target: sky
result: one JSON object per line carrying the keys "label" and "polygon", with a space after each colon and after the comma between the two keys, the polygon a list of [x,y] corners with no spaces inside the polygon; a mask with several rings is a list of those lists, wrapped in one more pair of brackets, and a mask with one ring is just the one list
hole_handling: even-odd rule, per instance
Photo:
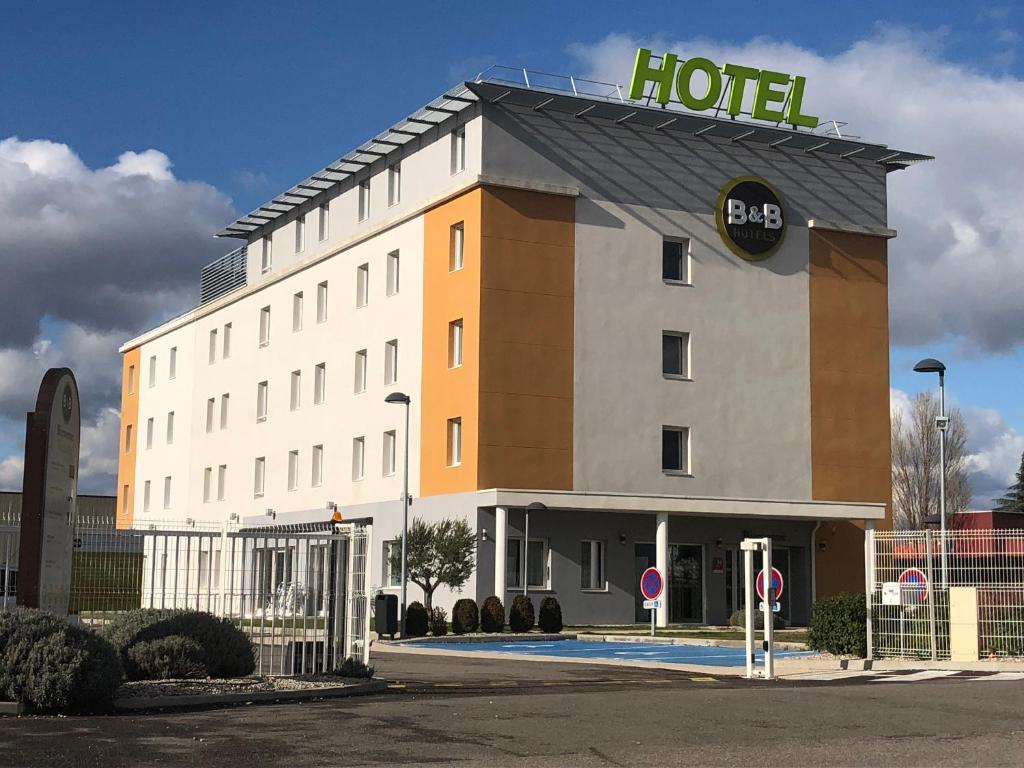
{"label": "sky", "polygon": [[200,266],[229,251],[234,243],[214,240],[211,233],[346,152],[457,83],[496,63],[626,84],[636,46],[806,75],[805,107],[821,117],[847,121],[846,132],[896,148],[936,155],[936,161],[889,175],[889,218],[899,237],[890,246],[891,387],[894,408],[937,382],[910,370],[918,359],[932,355],[946,362],[949,403],[963,410],[970,432],[968,463],[976,508],[985,508],[1010,482],[1024,450],[1024,231],[1024,154],[1017,142],[1024,119],[1024,20],[1010,4],[836,0],[830,3],[728,3],[645,2],[391,3],[384,6],[338,2],[22,2],[7,0],[0,34],[0,261],[6,278],[0,285],[0,488],[20,488],[25,412],[31,407],[42,371],[53,365],[70,365],[79,377],[84,413],[80,492],[115,492],[121,342],[196,303]]}

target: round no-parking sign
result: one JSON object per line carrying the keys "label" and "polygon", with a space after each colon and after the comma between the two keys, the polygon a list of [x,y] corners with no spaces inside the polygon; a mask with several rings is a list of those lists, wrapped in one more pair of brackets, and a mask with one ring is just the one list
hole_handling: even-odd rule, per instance
{"label": "round no-parking sign", "polygon": [[926,574],[919,569],[912,567],[904,570],[897,579],[900,584],[904,603],[919,604],[926,602],[929,592],[929,583]]}
{"label": "round no-parking sign", "polygon": [[663,588],[663,579],[659,570],[654,567],[650,567],[643,572],[640,582],[641,591],[644,598],[648,600],[656,600],[662,592]]}
{"label": "round no-parking sign", "polygon": [[[784,585],[782,574],[777,568],[772,567],[772,588],[774,592],[773,600],[778,601],[783,593]],[[763,569],[758,572],[756,583],[756,591],[761,600],[765,600],[764,577],[764,571]]]}

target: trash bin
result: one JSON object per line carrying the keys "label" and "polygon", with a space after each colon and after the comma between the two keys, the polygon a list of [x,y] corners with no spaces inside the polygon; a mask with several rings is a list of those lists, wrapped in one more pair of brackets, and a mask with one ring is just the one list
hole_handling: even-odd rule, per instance
{"label": "trash bin", "polygon": [[375,600],[375,631],[379,637],[388,636],[393,640],[398,630],[398,597],[393,594],[377,593]]}

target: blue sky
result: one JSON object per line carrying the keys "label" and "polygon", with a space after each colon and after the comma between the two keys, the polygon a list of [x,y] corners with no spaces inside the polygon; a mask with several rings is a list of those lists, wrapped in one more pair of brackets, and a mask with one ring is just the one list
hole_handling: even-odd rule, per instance
{"label": "blue sky", "polygon": [[[559,73],[602,74],[624,83],[629,74],[608,35],[620,36],[626,49],[636,41],[685,41],[690,54],[734,49],[765,58],[743,63],[771,67],[775,60],[821,61],[834,68],[855,67],[865,40],[889,56],[911,49],[916,58],[962,81],[975,95],[987,88],[1024,100],[1024,55],[1017,55],[1024,26],[1010,5],[839,0],[831,3],[616,3],[594,1],[573,3],[396,3],[376,5],[334,2],[93,2],[19,3],[5,8],[0,40],[6,66],[0,74],[0,137],[65,145],[88,170],[115,167],[126,152],[159,151],[139,158],[154,178],[173,178],[187,211],[202,211],[191,250],[174,256],[186,271],[231,247],[202,240],[236,211],[248,210],[384,128],[450,86],[495,62]],[[940,313],[979,315],[945,288],[920,289],[934,312],[912,316],[901,308],[915,297],[915,271],[893,265],[893,279],[903,281],[893,319],[892,384],[910,395],[935,382],[908,371],[920,356],[942,356],[948,366],[952,402],[985,414],[1010,451],[1024,432],[1024,331],[983,330],[959,335],[953,320],[939,332],[928,331]],[[35,339],[7,340],[11,353],[39,355],[40,342],[56,353],[69,326],[79,325],[108,345],[135,332],[146,317],[120,327],[83,309],[81,316],[45,317]],[[877,122],[870,138],[937,155],[949,138],[931,134],[928,122],[907,135],[901,122]],[[837,94],[821,74],[808,82],[808,100],[827,99],[853,121],[864,94]],[[24,426],[14,415],[22,402],[12,395],[9,413],[0,415],[0,457],[19,452]],[[891,97],[895,113],[903,103],[898,82],[871,82],[879,102]],[[975,121],[996,120],[1002,104],[992,102],[990,114],[960,115],[966,142]],[[900,179],[890,189],[890,209],[916,192]],[[908,220],[910,243],[925,251],[931,242]],[[959,154],[955,141],[935,163],[937,174]],[[111,403],[111,387],[96,385],[97,402]],[[190,271],[187,284],[173,286],[185,300],[196,278]],[[182,308],[163,296],[156,314]],[[970,270],[975,251],[961,250],[962,265]],[[958,94],[955,84],[942,99],[948,109]],[[97,488],[113,481],[96,466]],[[8,249],[0,258],[16,263],[20,254]],[[964,219],[973,222],[978,212],[965,204]],[[893,260],[924,257],[894,250]],[[175,226],[170,216],[151,231]],[[1021,271],[1006,276],[1019,286]]]}

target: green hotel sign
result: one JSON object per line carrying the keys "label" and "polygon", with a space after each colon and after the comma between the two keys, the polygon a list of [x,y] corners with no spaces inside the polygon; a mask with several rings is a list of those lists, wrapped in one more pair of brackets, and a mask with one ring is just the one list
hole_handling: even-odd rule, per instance
{"label": "green hotel sign", "polygon": [[[801,113],[806,78],[785,73],[730,64],[720,68],[709,59],[698,57],[687,59],[680,63],[677,55],[669,53],[663,54],[659,64],[652,64],[652,50],[641,47],[637,52],[629,95],[634,100],[642,99],[648,82],[654,84],[653,98],[663,106],[672,100],[673,90],[679,103],[691,110],[702,111],[716,106],[721,98],[723,89],[723,75],[729,78],[728,92],[725,104],[726,113],[734,117],[741,114],[747,83],[753,84],[754,92],[751,116],[756,119],[777,123],[785,122],[795,127],[814,128],[818,126],[818,117]],[[691,87],[693,76],[698,70],[707,77],[707,87],[703,93],[694,93]]]}

